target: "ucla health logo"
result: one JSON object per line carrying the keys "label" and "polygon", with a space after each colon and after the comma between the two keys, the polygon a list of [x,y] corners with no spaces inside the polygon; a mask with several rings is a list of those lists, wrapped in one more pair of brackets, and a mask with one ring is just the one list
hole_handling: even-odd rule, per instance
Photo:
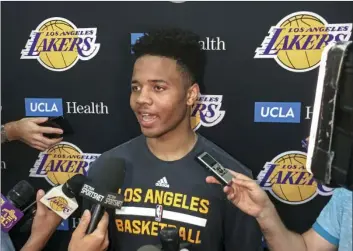
{"label": "ucla health logo", "polygon": [[[226,42],[224,41],[219,37],[204,37],[206,38],[200,41],[199,42],[200,45],[202,50],[211,51],[226,51]],[[131,46],[133,46],[139,38],[145,35],[145,33],[132,33],[130,34],[131,40]]]}
{"label": "ucla health logo", "polygon": [[254,119],[255,122],[282,123],[300,123],[301,106],[301,102],[255,102]]}
{"label": "ucla health logo", "polygon": [[67,218],[66,220],[62,220],[60,224],[57,228],[56,230],[61,231],[69,231],[69,222]]}
{"label": "ucla health logo", "polygon": [[25,98],[25,108],[26,116],[30,117],[31,116],[37,117],[39,116],[46,117],[51,117],[62,116],[63,114],[63,103],[61,98]]}
{"label": "ucla health logo", "polygon": [[329,44],[338,41],[347,41],[350,39],[352,31],[352,23],[329,24],[324,18],[317,14],[312,12],[300,11],[291,14],[285,17],[269,30],[269,34],[263,41],[260,47],[256,49],[254,58],[270,58],[275,59],[278,64],[285,69],[294,72],[304,72],[312,70],[319,66],[323,49]]}
{"label": "ucla health logo", "polygon": [[96,43],[97,28],[78,28],[70,21],[64,18],[58,17],[54,17],[45,20],[38,25],[36,29],[31,31],[30,38],[27,42],[25,47],[21,52],[21,59],[37,59],[41,65],[50,70],[55,71],[66,71],[72,67],[80,60],[86,61],[91,59],[99,52],[100,44]]}
{"label": "ucla health logo", "polygon": [[225,115],[225,111],[221,109],[222,102],[223,96],[221,95],[200,95],[197,101],[194,105],[192,109],[191,116],[191,125],[193,130],[196,131],[201,125],[207,127],[212,127],[219,123],[223,119]]}

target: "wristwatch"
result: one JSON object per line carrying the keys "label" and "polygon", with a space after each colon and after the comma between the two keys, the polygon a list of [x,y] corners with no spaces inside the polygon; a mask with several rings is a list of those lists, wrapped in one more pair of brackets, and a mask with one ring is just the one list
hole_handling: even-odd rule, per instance
{"label": "wristwatch", "polygon": [[1,125],[1,143],[4,143],[9,141],[6,134],[5,127],[4,125]]}

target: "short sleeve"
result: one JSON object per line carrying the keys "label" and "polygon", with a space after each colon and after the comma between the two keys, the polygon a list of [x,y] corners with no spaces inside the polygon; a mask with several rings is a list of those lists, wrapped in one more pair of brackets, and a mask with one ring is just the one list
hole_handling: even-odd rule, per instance
{"label": "short sleeve", "polygon": [[342,204],[341,197],[341,189],[336,189],[328,204],[324,208],[321,212],[319,216],[313,226],[313,229],[321,236],[333,245],[338,246],[339,242],[342,211],[341,202]]}

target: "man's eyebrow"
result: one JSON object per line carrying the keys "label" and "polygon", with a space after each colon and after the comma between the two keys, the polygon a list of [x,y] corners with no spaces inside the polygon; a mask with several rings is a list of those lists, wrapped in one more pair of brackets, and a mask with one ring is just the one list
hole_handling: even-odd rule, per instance
{"label": "man's eyebrow", "polygon": [[155,83],[161,83],[170,84],[168,82],[162,79],[150,79],[152,80],[148,80],[148,82]]}

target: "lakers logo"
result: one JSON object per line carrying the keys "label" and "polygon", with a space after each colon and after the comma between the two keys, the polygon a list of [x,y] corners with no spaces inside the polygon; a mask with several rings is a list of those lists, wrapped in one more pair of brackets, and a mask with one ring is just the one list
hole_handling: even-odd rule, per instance
{"label": "lakers logo", "polygon": [[55,197],[48,198],[48,200],[50,204],[51,209],[60,212],[64,212],[68,210],[68,201],[64,198],[59,196],[55,196]]}
{"label": "lakers logo", "polygon": [[55,17],[44,20],[36,29],[32,31],[25,47],[21,52],[21,59],[36,59],[46,68],[53,71],[65,71],[73,67],[79,60],[88,60],[94,57],[99,52],[100,45],[95,42],[96,40],[97,28],[78,28],[70,21],[64,18],[59,17]]}
{"label": "lakers logo", "polygon": [[288,151],[277,156],[271,161],[266,163],[263,171],[260,172],[257,178],[259,184],[263,189],[267,190],[277,199],[282,202],[289,204],[303,204],[313,199],[318,194],[325,196],[332,195],[333,189],[329,188],[317,183],[312,174],[306,171],[306,153],[299,151]]}
{"label": "lakers logo", "polygon": [[279,21],[277,25],[270,28],[268,36],[263,41],[261,47],[257,48],[254,58],[274,58],[279,65],[288,70],[294,72],[304,72],[312,70],[319,66],[323,49],[330,43],[337,41],[347,41],[350,39],[352,30],[352,23],[330,24],[322,17],[315,13],[302,11],[291,14]]}
{"label": "lakers logo", "polygon": [[220,122],[223,118],[225,114],[225,111],[221,110],[222,101],[223,97],[222,95],[200,95],[197,101],[194,105],[192,109],[191,116],[191,125],[193,130],[196,131],[201,125],[206,127],[210,127],[214,126]]}
{"label": "lakers logo", "polygon": [[70,143],[66,142],[60,142],[60,143],[39,154],[38,160],[35,163],[34,167],[30,171],[30,177],[41,177],[46,179],[50,184],[55,186],[63,184],[70,178],[79,173],[80,174],[86,175],[90,164],[100,156],[100,154],[84,153],[76,146]]}

